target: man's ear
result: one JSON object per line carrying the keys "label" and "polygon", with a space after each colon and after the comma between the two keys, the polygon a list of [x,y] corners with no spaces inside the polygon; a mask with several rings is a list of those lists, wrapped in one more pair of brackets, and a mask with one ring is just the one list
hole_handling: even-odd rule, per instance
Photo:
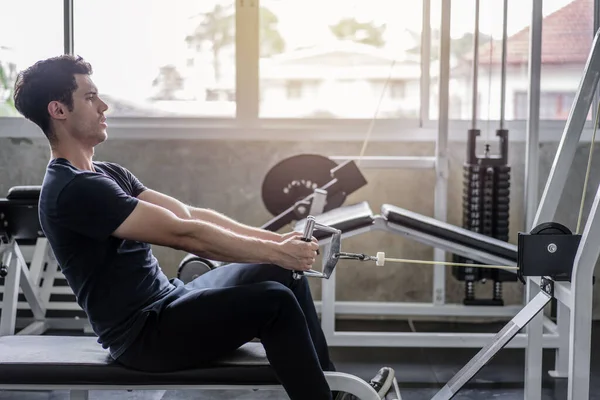
{"label": "man's ear", "polygon": [[48,105],[48,112],[51,118],[56,119],[62,120],[66,119],[67,116],[66,109],[65,105],[58,101],[51,101]]}

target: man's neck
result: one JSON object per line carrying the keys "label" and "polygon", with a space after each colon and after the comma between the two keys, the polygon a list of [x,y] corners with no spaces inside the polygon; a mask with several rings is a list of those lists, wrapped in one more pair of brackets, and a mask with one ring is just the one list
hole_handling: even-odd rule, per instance
{"label": "man's neck", "polygon": [[62,158],[67,160],[75,167],[80,170],[95,171],[92,163],[94,153],[93,148],[89,151],[85,151],[81,149],[72,149],[54,148],[51,150],[52,158],[54,159],[58,158]]}

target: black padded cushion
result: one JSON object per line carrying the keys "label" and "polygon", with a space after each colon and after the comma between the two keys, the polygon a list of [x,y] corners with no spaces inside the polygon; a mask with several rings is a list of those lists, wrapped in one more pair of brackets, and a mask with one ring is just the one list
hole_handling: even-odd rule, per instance
{"label": "black padded cushion", "polygon": [[482,251],[517,262],[517,251],[515,246],[503,241],[481,234],[420,214],[388,204],[384,204],[381,210],[382,216],[390,222],[459,244]]}
{"label": "black padded cushion", "polygon": [[34,200],[38,201],[40,196],[41,186],[16,186],[10,188],[7,195],[7,199],[16,200],[20,199],[23,200]]}
{"label": "black padded cushion", "polygon": [[38,211],[38,199],[0,199],[0,232],[6,232],[9,237],[19,240],[29,240],[35,242],[36,239],[44,235],[40,225]]}
{"label": "black padded cushion", "polygon": [[102,349],[95,337],[33,336],[5,336],[0,339],[0,384],[55,385],[67,385],[94,384],[105,385],[109,384],[136,385],[186,385],[223,384],[232,385],[255,384],[279,384],[267,360],[262,344],[254,342],[246,344],[231,355],[209,366],[177,372],[161,373],[147,373],[128,369],[113,361],[106,350]]}
{"label": "black padded cushion", "polygon": [[[363,202],[355,204],[340,207],[326,212],[315,217],[317,223],[338,229],[344,232],[355,230],[372,225],[374,221],[374,216],[368,202]],[[318,239],[322,239],[332,235],[330,233],[320,230],[315,230],[313,236]],[[294,230],[298,231],[302,231],[305,224],[305,219],[297,223]]]}

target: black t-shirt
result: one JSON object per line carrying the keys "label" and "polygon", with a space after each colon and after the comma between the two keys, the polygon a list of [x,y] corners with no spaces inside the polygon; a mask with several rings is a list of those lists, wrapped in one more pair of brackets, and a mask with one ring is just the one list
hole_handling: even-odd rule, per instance
{"label": "black t-shirt", "polygon": [[57,158],[49,161],[40,194],[39,215],[42,229],[50,244],[60,267],[76,297],[78,303],[86,313],[93,329],[104,348],[109,348],[113,358],[118,358],[138,335],[149,312],[156,309],[165,297],[175,289],[161,269],[148,243],[120,239],[111,235],[135,208],[139,201],[136,197],[147,188],[130,172],[117,164],[105,162],[93,162],[95,172],[79,170],[66,159]]}

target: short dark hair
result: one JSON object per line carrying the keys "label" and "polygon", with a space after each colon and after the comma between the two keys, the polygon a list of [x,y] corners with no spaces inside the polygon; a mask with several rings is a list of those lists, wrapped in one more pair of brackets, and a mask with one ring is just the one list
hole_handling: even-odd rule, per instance
{"label": "short dark hair", "polygon": [[30,120],[40,127],[50,141],[53,137],[50,125],[50,116],[47,109],[49,102],[58,101],[66,105],[69,110],[73,110],[73,92],[78,88],[74,74],[82,74],[91,75],[93,71],[91,65],[78,56],[68,55],[62,55],[39,61],[19,73],[15,84],[14,97],[14,103],[17,110],[26,118]]}

